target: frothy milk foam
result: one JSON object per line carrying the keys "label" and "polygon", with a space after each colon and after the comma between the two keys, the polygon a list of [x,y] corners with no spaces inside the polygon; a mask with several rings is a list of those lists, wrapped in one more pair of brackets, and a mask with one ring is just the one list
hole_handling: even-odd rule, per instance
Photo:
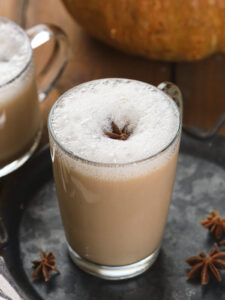
{"label": "frothy milk foam", "polygon": [[0,23],[0,86],[6,83],[15,77],[21,72],[28,62],[30,58],[31,52],[31,48],[28,37],[24,33],[20,28],[13,23],[8,21],[3,22],[1,18]]}
{"label": "frothy milk foam", "polygon": [[[156,154],[165,148],[173,139],[178,131],[179,123],[179,113],[176,104],[165,94],[153,86],[138,81],[122,79],[107,79],[103,80],[99,80],[80,85],[71,90],[59,101],[54,110],[52,118],[53,129],[56,137],[64,147],[66,149],[75,155],[87,160],[94,162],[118,164],[134,162],[145,159]],[[111,131],[111,121],[113,121],[122,129],[125,124],[129,124],[128,131],[132,132],[129,138],[125,141],[120,141],[112,139],[105,135],[104,131]],[[172,155],[170,148],[170,153],[166,153],[159,158],[151,161],[151,167],[155,167],[159,166]],[[96,168],[82,164],[82,170],[90,173],[97,172]],[[120,176],[128,175],[128,168],[123,172],[120,167]],[[110,170],[110,177],[115,176],[116,170]],[[101,170],[102,176],[107,176],[106,171]],[[144,172],[143,165],[139,171]]]}

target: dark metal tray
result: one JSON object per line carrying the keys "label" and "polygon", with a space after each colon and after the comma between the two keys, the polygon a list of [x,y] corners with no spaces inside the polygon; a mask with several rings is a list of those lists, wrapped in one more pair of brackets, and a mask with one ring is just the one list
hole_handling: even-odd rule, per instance
{"label": "dark metal tray", "polygon": [[[2,214],[8,234],[8,242],[3,251],[3,256],[9,271],[25,299],[65,300],[76,299],[86,300],[90,299],[107,300],[143,300],[147,299],[156,300],[202,299],[206,300],[213,299],[225,299],[225,272],[223,276],[223,282],[219,284],[213,281],[209,286],[202,287],[195,282],[188,282],[185,277],[188,267],[184,261],[188,257],[196,254],[201,250],[208,250],[213,246],[214,240],[199,223],[207,213],[214,209],[218,209],[225,217],[225,138],[217,136],[212,142],[201,142],[183,135],[175,186],[167,224],[161,251],[158,259],[151,269],[139,277],[120,282],[112,282],[99,279],[80,271],[71,261],[68,255],[60,219],[52,174],[51,163],[49,149],[45,149],[26,165],[14,174],[9,184],[4,184],[2,194],[3,200]],[[38,258],[40,249],[47,251],[51,250],[55,253],[57,260],[57,265],[62,274],[54,276],[48,283],[31,281],[32,266],[31,261]]]}

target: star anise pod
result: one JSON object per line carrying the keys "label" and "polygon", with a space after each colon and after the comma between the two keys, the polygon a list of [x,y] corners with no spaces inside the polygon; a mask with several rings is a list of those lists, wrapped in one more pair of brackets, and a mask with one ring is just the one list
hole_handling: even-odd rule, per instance
{"label": "star anise pod", "polygon": [[215,236],[215,238],[219,240],[221,239],[223,234],[225,231],[225,218],[221,218],[219,212],[220,211],[214,210],[211,214],[207,215],[207,220],[204,220],[200,222],[204,227],[209,229],[211,233]]}
{"label": "star anise pod", "polygon": [[107,131],[104,132],[107,136],[113,139],[123,140],[127,140],[130,135],[130,133],[128,131],[128,125],[130,124],[126,124],[123,128],[122,130],[119,128],[117,124],[115,124],[112,120],[111,124],[112,130],[111,132]]}
{"label": "star anise pod", "polygon": [[204,251],[200,252],[198,256],[193,256],[187,259],[186,262],[192,267],[186,276],[190,279],[193,278],[197,277],[201,277],[201,284],[204,285],[208,284],[210,279],[210,276],[215,278],[219,283],[222,279],[219,271],[217,270],[224,270],[225,268],[225,252],[221,251],[222,252],[219,251],[217,243],[215,243],[213,249],[209,252],[209,256],[208,257]]}
{"label": "star anise pod", "polygon": [[44,253],[41,249],[40,254],[41,260],[37,260],[33,261],[32,260],[33,266],[35,269],[32,275],[32,279],[35,280],[39,279],[43,277],[46,283],[50,278],[50,272],[53,271],[58,272],[56,273],[60,274],[60,271],[55,267],[56,261],[56,259],[53,253],[54,252]]}

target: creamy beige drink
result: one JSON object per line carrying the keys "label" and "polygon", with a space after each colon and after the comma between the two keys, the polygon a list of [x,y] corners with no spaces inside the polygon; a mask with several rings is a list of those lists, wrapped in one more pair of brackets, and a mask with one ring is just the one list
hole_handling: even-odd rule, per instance
{"label": "creamy beige drink", "polygon": [[[98,276],[111,279],[119,279],[134,276],[142,272],[150,266],[157,256],[166,222],[176,169],[180,135],[180,118],[178,108],[171,98],[155,87],[141,82],[123,79],[103,79],[83,84],[72,89],[61,97],[55,105],[49,118],[50,141],[56,187],[62,219],[72,259],[83,269]],[[104,133],[113,131],[112,121],[122,129],[127,125],[129,136],[126,140],[113,139]],[[145,265],[140,271],[130,271],[128,265],[136,266],[138,262]],[[119,270],[127,270],[126,273],[115,274]],[[113,273],[102,274],[109,271]]]}
{"label": "creamy beige drink", "polygon": [[4,18],[0,18],[0,169],[6,165],[19,158],[31,148],[40,133],[41,122],[40,111],[38,101],[36,85],[34,77],[34,71],[32,61],[32,51],[29,38],[22,29],[15,24]]}

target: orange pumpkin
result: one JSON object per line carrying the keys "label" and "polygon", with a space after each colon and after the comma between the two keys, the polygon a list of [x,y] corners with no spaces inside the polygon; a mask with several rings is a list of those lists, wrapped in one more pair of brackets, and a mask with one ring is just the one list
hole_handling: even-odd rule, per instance
{"label": "orange pumpkin", "polygon": [[210,55],[216,52],[225,52],[225,0],[63,0],[68,10],[77,21],[92,35],[102,41],[117,48],[129,53],[144,56],[149,58],[170,61],[188,61],[200,59]]}

